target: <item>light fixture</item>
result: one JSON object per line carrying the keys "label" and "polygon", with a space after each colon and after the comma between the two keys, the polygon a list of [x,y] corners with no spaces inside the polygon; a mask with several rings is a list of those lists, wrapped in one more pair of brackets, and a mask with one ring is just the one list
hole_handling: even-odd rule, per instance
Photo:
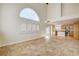
{"label": "light fixture", "polygon": [[45,4],[48,5],[48,3]]}

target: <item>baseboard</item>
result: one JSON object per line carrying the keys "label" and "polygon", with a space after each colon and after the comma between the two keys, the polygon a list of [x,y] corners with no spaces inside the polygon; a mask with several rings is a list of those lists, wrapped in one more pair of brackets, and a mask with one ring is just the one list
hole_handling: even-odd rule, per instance
{"label": "baseboard", "polygon": [[38,36],[40,37],[36,37],[31,39],[25,40],[27,39],[16,42],[6,43],[1,45],[0,47],[11,45],[17,44],[20,43],[27,41],[35,40],[36,39],[43,38],[43,36]]}

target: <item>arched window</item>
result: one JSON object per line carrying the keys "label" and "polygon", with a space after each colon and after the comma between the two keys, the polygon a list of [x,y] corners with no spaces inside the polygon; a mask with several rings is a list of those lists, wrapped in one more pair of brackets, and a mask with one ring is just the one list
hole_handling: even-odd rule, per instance
{"label": "arched window", "polygon": [[35,21],[39,21],[39,16],[38,15],[33,9],[29,8],[27,8],[23,9],[20,13],[20,17],[24,18]]}
{"label": "arched window", "polygon": [[25,18],[27,20],[28,19],[29,20],[36,21],[36,24],[35,22],[31,23],[33,22],[25,22],[27,23],[23,22],[22,21],[20,28],[22,29],[20,29],[22,33],[33,34],[34,32],[34,34],[39,32],[40,28],[39,27],[39,22],[38,24],[39,20],[40,22],[38,14],[32,9],[30,8],[26,8],[21,11],[19,16],[21,17],[19,18]]}

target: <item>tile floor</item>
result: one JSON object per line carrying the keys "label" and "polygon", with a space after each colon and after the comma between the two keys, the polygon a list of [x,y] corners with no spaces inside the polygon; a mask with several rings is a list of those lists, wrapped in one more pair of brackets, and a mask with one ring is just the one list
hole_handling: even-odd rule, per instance
{"label": "tile floor", "polygon": [[31,41],[28,41],[16,44],[2,47],[0,47],[0,55],[7,56],[75,56],[79,55],[79,40],[76,40],[72,38],[68,37],[64,38],[66,37],[54,37],[56,36],[52,37],[49,41],[47,41],[43,38],[36,39]]}

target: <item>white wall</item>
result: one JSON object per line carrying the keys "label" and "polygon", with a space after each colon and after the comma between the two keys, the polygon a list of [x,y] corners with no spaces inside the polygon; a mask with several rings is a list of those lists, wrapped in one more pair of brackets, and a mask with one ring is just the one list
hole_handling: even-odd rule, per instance
{"label": "white wall", "polygon": [[[2,4],[1,9],[1,19],[2,17],[1,21],[2,19],[1,24],[1,30],[5,37],[4,42],[2,42],[2,45],[11,44],[17,42],[15,43],[19,42],[26,41],[30,39],[32,39],[36,37],[40,37],[43,33],[45,28],[43,27],[45,26],[44,22],[46,19],[46,15],[47,17],[46,12],[46,4]],[[40,20],[40,24],[39,22],[40,26],[40,31],[38,33],[34,34],[22,34],[20,31],[20,26],[21,22],[22,22],[26,23],[24,22],[28,23],[28,21],[21,21],[25,19],[20,18],[19,15],[20,11],[24,8],[32,8],[38,13]]]}
{"label": "white wall", "polygon": [[62,4],[62,16],[68,16],[77,15],[75,16],[79,15],[79,3],[69,3],[71,4],[67,3],[63,3],[65,4]]}
{"label": "white wall", "polygon": [[61,4],[59,3],[49,3],[48,5],[47,16],[48,20],[57,21],[55,20],[60,20],[61,14]]}
{"label": "white wall", "polygon": [[79,18],[79,3],[63,3],[62,6],[62,19],[68,19],[75,18]]}
{"label": "white wall", "polygon": [[50,19],[52,22],[56,21],[69,20],[67,19],[79,18],[79,3],[61,3],[63,4],[59,3],[49,3],[48,6],[47,15],[49,16],[47,16],[49,21]]}
{"label": "white wall", "polygon": [[[0,33],[1,31],[1,21],[0,23]],[[0,13],[0,22],[1,20],[1,11]],[[0,5],[0,12],[1,10],[1,3]]]}

